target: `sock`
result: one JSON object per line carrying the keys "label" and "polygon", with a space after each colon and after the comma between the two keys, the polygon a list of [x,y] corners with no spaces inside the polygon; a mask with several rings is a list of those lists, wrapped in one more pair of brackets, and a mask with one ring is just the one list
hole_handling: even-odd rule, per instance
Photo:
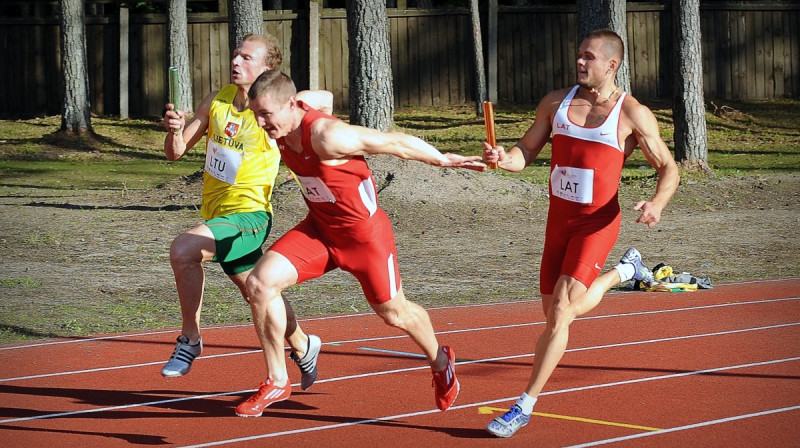
{"label": "sock", "polygon": [[537,398],[529,396],[527,393],[523,392],[519,399],[518,399],[516,403],[522,410],[524,414],[529,415],[532,413],[535,404],[537,400]]}
{"label": "sock", "polygon": [[613,268],[619,272],[621,283],[632,279],[635,273],[635,268],[633,264],[627,263],[620,263]]}

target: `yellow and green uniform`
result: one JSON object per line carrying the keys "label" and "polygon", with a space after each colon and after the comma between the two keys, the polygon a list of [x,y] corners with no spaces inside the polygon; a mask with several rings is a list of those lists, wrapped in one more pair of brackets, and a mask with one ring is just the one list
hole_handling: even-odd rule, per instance
{"label": "yellow and green uniform", "polygon": [[233,275],[250,270],[262,254],[261,247],[268,237],[272,224],[272,214],[271,197],[279,166],[280,154],[276,145],[258,125],[254,113],[249,109],[238,111],[233,104],[239,88],[235,85],[226,85],[216,95],[210,107],[204,173],[201,214],[214,235],[216,243],[216,253],[214,261],[218,261],[226,274]]}
{"label": "yellow and green uniform", "polygon": [[264,130],[258,126],[254,113],[249,109],[240,112],[234,107],[233,102],[238,90],[237,85],[224,86],[215,97],[210,107],[202,201],[201,215],[207,220],[234,213],[258,211],[272,212],[270,200],[279,165],[280,154],[274,141],[269,138]]}

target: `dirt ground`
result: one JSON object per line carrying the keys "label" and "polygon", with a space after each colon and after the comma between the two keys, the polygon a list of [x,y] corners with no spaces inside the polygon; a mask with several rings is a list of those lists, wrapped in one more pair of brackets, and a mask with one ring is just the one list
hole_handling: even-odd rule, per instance
{"label": "dirt ground", "polygon": [[[169,244],[177,234],[201,222],[199,216],[201,177],[197,174],[148,191],[60,191],[20,188],[0,198],[0,214],[4,229],[0,242],[4,254],[0,262],[0,329],[17,337],[39,337],[179,326],[180,318],[168,253]],[[496,174],[433,168],[419,163],[380,157],[369,159],[380,191],[378,200],[394,222],[404,287],[409,298],[427,307],[465,303],[527,299],[538,296],[538,274],[547,208],[547,188]],[[761,278],[800,276],[797,258],[800,248],[796,234],[800,221],[800,175],[788,173],[716,178],[684,176],[680,189],[655,229],[634,223],[637,213],[630,209],[637,200],[651,197],[655,179],[622,185],[623,231],[605,267],[609,269],[630,245],[640,249],[648,266],[664,263],[716,283]],[[369,310],[358,285],[348,274],[336,272],[291,289],[287,294],[300,316]],[[204,324],[246,321],[250,312],[218,266],[208,266]],[[306,210],[294,181],[283,181],[273,196],[277,220],[268,244],[304,216]]]}

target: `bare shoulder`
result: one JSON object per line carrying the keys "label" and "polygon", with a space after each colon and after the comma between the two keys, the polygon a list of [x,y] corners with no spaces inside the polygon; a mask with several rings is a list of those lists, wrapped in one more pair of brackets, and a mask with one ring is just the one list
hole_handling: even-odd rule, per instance
{"label": "bare shoulder", "polygon": [[544,114],[548,116],[552,116],[566,97],[572,88],[570,87],[551,91],[541,99],[537,107],[537,116]]}
{"label": "bare shoulder", "polygon": [[655,120],[655,117],[649,107],[642,104],[634,97],[629,94],[625,96],[622,107],[623,114],[634,123],[641,123],[645,121]]}

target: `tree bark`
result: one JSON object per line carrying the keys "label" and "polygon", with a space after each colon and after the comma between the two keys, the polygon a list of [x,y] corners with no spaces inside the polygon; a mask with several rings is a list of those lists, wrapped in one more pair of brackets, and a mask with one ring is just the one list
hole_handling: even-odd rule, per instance
{"label": "tree bark", "polygon": [[169,38],[168,47],[168,58],[169,66],[178,68],[179,77],[179,90],[180,104],[175,105],[176,109],[191,113],[193,109],[192,84],[191,76],[188,40],[187,0],[170,0],[168,10],[168,34]]}
{"label": "tree bark", "polygon": [[349,67],[350,93],[349,97],[350,107],[350,123],[386,131],[393,127],[394,98],[391,65],[391,49],[389,41],[388,18],[384,2],[371,0],[347,0],[347,27],[349,38]]}
{"label": "tree bark", "polygon": [[630,78],[630,70],[627,56],[628,52],[626,8],[626,0],[578,0],[577,22],[578,26],[578,40],[579,44],[590,32],[599,29],[610,29],[616,32],[622,39],[625,50],[625,55],[616,74],[616,83],[622,91],[630,92],[631,87]]}
{"label": "tree bark", "polygon": [[480,16],[478,0],[470,0],[470,9],[472,22],[474,66],[476,85],[476,114],[479,118],[483,116],[483,109],[482,105],[483,101],[488,100],[488,95],[486,81],[485,68],[483,54],[482,38],[480,22]]}
{"label": "tree bark", "polygon": [[63,75],[63,83],[64,97],[62,107],[61,131],[77,134],[93,133],[90,116],[89,87],[88,79],[84,17],[84,0],[59,0],[61,20],[61,60]]}
{"label": "tree bark", "polygon": [[261,0],[229,0],[229,45],[230,55],[232,55],[234,50],[247,34],[264,34],[262,4]]}
{"label": "tree bark", "polygon": [[707,172],[711,172],[707,162],[708,155],[703,83],[699,0],[673,0],[672,7],[674,46],[674,62],[673,109],[675,152],[676,158],[683,166],[695,168]]}

